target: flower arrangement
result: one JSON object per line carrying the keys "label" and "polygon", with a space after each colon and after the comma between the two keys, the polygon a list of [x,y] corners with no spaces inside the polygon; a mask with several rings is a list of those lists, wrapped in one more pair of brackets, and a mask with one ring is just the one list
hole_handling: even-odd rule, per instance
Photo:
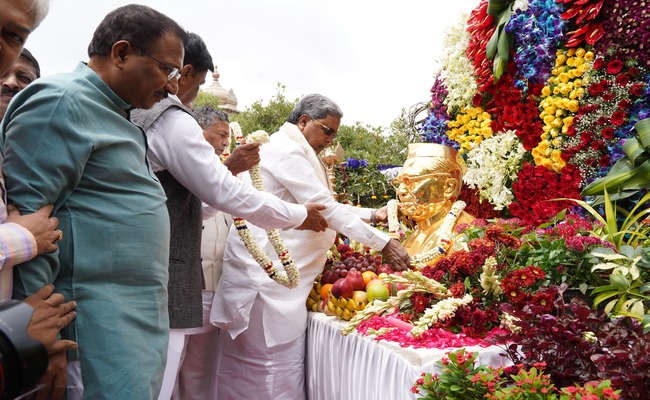
{"label": "flower arrangement", "polygon": [[478,188],[481,199],[486,199],[499,211],[510,204],[514,197],[509,187],[512,181],[517,177],[525,150],[514,132],[509,131],[483,140],[479,145],[467,153],[467,171],[462,180],[472,188]]}
{"label": "flower arrangement", "polygon": [[634,62],[626,62],[620,58],[607,55],[597,57],[593,64],[593,68],[588,75],[591,84],[587,89],[573,123],[567,131],[567,137],[562,146],[563,159],[578,166],[581,170],[584,182],[582,186],[601,176],[622,156],[619,141],[630,137],[632,131],[627,128],[630,121],[630,113],[637,102],[644,101],[644,93],[647,85],[643,80],[644,68],[634,66]]}
{"label": "flower arrangement", "polygon": [[480,399],[540,400],[607,399],[619,399],[621,390],[612,390],[610,380],[600,380],[589,382],[583,385],[574,385],[563,387],[559,389],[551,382],[551,375],[543,372],[546,366],[543,362],[526,369],[521,365],[515,367],[497,368],[486,366],[476,365],[477,352],[469,353],[464,349],[450,352],[437,363],[442,369],[442,374],[424,373],[415,383],[411,390],[414,394],[422,396],[420,400],[446,399],[451,400]]}
{"label": "flower arrangement", "polygon": [[473,75],[474,69],[468,57],[467,48],[470,36],[466,28],[466,17],[464,14],[458,24],[453,26],[448,29],[443,45],[445,52],[442,58],[440,73],[447,91],[447,95],[443,101],[447,108],[452,111],[463,109],[470,106],[477,89],[477,85]]}
{"label": "flower arrangement", "polygon": [[541,141],[531,152],[536,164],[558,172],[567,164],[561,156],[562,141],[573,121],[573,116],[579,109],[579,101],[585,94],[582,77],[590,68],[590,62],[594,57],[593,52],[578,48],[565,51],[561,49],[557,51],[555,66],[551,71],[552,75],[548,80],[548,85],[542,89],[542,100],[540,104],[540,117],[544,124],[542,128]]}
{"label": "flower arrangement", "polygon": [[457,141],[460,145],[459,154],[462,154],[467,151],[472,149],[484,139],[492,136],[493,132],[491,128],[491,116],[480,107],[472,107],[468,108],[463,108],[461,112],[457,114],[455,120],[449,122],[448,125],[449,130],[447,134],[450,139]]}

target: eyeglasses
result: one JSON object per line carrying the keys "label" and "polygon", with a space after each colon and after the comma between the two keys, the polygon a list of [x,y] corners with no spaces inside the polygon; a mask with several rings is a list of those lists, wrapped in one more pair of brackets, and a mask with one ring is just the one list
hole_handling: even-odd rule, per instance
{"label": "eyeglasses", "polygon": [[172,67],[155,57],[145,53],[140,49],[132,44],[129,45],[139,52],[141,56],[148,57],[156,61],[163,68],[168,71],[167,79],[171,84],[179,80],[181,75],[179,69],[175,67]]}
{"label": "eyeglasses", "polygon": [[168,71],[167,80],[172,83],[177,81],[179,80],[181,75],[179,69],[175,67],[172,67],[163,62],[155,57],[147,54],[141,54],[154,60],[159,63],[162,67]]}
{"label": "eyeglasses", "polygon": [[398,176],[390,181],[391,185],[396,188],[402,184],[406,187],[410,187],[413,184],[428,178],[445,176],[443,177],[450,177],[450,174],[446,173],[429,173],[431,174],[426,174],[414,176],[410,177],[405,175]]}
{"label": "eyeglasses", "polygon": [[330,128],[324,124],[317,120],[307,114],[304,115],[306,115],[314,122],[315,122],[321,126],[326,136],[330,136],[333,138],[332,139],[336,138],[338,134],[334,129]]}

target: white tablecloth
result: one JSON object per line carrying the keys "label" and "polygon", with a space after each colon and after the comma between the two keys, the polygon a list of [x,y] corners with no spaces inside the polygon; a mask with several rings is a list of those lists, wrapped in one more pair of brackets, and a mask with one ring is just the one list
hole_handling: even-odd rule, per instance
{"label": "white tablecloth", "polygon": [[[353,333],[344,337],[339,330],[346,323],[324,314],[310,312],[307,333],[306,374],[308,400],[394,400],[417,399],[410,389],[423,372],[441,372],[441,368],[434,364],[452,349],[425,349],[401,348],[398,344],[385,341],[376,341],[369,337]],[[497,367],[508,365],[509,361],[498,354],[503,350],[495,346],[484,348],[476,346],[465,347],[470,352],[479,351],[478,363]]]}

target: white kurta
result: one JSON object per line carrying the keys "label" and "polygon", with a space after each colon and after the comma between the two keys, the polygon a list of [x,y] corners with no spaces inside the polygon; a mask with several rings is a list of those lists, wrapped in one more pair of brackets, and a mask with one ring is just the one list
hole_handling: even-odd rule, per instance
{"label": "white kurta", "polygon": [[[269,143],[262,146],[260,152],[261,160],[260,164],[266,191],[275,195],[288,202],[299,204],[310,202],[323,204],[328,207],[322,213],[331,227],[323,232],[289,230],[281,231],[281,235],[300,271],[300,282],[297,288],[289,289],[273,281],[252,258],[237,235],[236,229],[231,228],[225,252],[222,275],[216,290],[211,315],[211,322],[226,331],[234,338],[248,328],[252,305],[258,295],[262,303],[263,326],[266,345],[270,347],[290,342],[304,334],[307,322],[307,313],[305,302],[314,280],[322,270],[326,260],[326,252],[334,242],[337,231],[374,249],[382,249],[390,239],[388,235],[366,224],[361,218],[369,219],[371,210],[338,203],[334,199],[329,187],[325,167],[297,127],[286,122],[277,133],[271,135]],[[259,244],[278,266],[279,262],[265,231],[249,223],[249,228]]]}

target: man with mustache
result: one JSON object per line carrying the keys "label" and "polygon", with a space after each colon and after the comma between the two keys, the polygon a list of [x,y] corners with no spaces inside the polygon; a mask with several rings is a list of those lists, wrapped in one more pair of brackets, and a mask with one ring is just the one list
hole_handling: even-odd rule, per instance
{"label": "man with mustache", "polygon": [[0,120],[4,115],[9,103],[13,96],[23,89],[33,81],[40,77],[40,67],[37,61],[31,53],[24,47],[19,57],[16,61],[0,78]]}
{"label": "man with mustache", "polygon": [[9,200],[18,205],[21,212],[32,212],[49,203],[54,204],[54,213],[63,232],[58,251],[38,257],[15,270],[13,297],[23,298],[47,283],[54,283],[58,291],[77,303],[77,320],[61,333],[65,338],[76,339],[79,351],[69,354],[67,399],[109,399],[114,400],[155,399],[160,389],[164,370],[169,330],[167,291],[170,229],[165,193],[147,160],[147,147],[144,132],[128,120],[130,109],[151,107],[167,95],[176,93],[183,59],[186,31],[170,18],[149,7],[132,4],[112,10],[98,25],[88,47],[88,61],[79,63],[73,72],[48,76],[37,80],[15,96],[2,123],[2,147]]}

